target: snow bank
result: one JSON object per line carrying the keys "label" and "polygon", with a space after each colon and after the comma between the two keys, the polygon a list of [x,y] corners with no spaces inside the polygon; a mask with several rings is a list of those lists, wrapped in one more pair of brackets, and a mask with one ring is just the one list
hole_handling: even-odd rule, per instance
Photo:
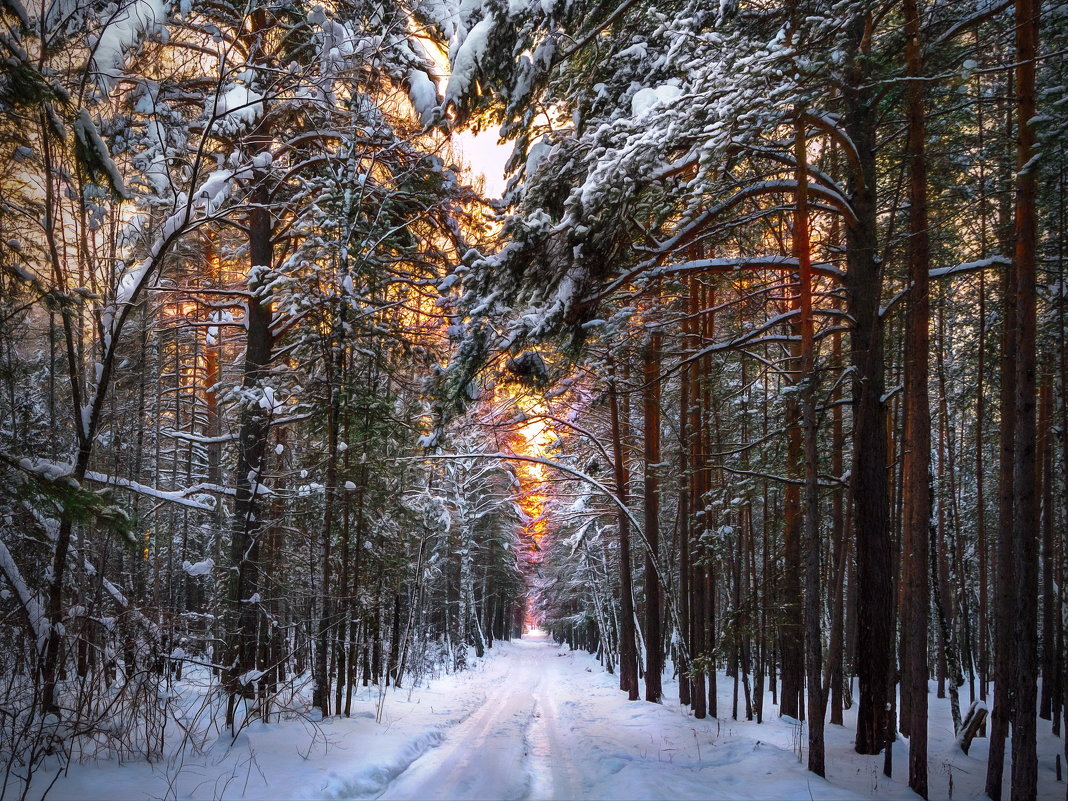
{"label": "snow bank", "polygon": [[[386,691],[381,723],[375,723],[380,689],[359,687],[353,697],[352,716],[313,720],[314,715],[290,716],[280,722],[249,724],[235,741],[202,718],[199,723],[210,732],[198,750],[181,744],[174,728],[166,759],[154,765],[132,761],[74,764],[58,781],[47,797],[52,801],[147,801],[152,798],[215,799],[346,799],[378,797],[399,775],[443,742],[448,733],[481,706],[484,684],[497,676],[487,660],[485,667],[472,657],[473,670],[441,677],[410,692],[407,688]],[[187,724],[206,702],[206,673],[202,668],[188,663],[183,681],[177,684],[173,703],[184,711]],[[296,705],[303,714],[309,712],[310,682],[305,682]],[[240,677],[254,682],[254,673]],[[221,717],[223,708],[213,710]]]}

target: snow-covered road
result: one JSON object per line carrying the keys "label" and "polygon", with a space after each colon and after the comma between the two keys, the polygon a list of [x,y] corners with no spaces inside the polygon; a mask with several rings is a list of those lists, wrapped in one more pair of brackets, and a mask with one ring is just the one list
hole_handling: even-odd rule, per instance
{"label": "snow-covered road", "polygon": [[[143,801],[147,799],[420,799],[520,799],[534,801],[593,799],[667,799],[812,801],[869,798],[884,801],[916,800],[907,787],[907,744],[894,748],[894,780],[882,776],[883,757],[858,756],[853,749],[855,708],[846,712],[846,726],[827,726],[828,782],[806,771],[795,748],[806,732],[780,716],[768,695],[764,723],[730,718],[733,679],[719,674],[719,718],[696,719],[677,700],[678,687],[669,670],[665,675],[665,703],[630,702],[594,657],[531,635],[520,641],[496,643],[483,660],[471,657],[469,670],[445,675],[433,674],[404,689],[361,688],[353,700],[352,716],[318,720],[308,708],[310,684],[300,698],[303,715],[252,723],[234,741],[210,719],[202,720],[194,736],[173,738],[165,759],[157,762],[102,760],[75,763],[57,779],[48,801]],[[931,696],[931,801],[983,799],[987,740],[976,740],[968,756],[955,747],[947,701]],[[1053,773],[1053,755],[1061,749],[1061,741],[1045,733],[1040,738],[1040,798],[1064,794]],[[204,688],[214,686],[206,675],[201,687],[191,669],[183,680],[181,702],[193,712],[204,707]],[[44,786],[55,776],[42,772]]]}
{"label": "snow-covered road", "polygon": [[514,645],[505,658],[497,659],[487,678],[487,694],[478,709],[451,730],[440,747],[427,753],[399,776],[379,798],[392,800],[407,799],[570,799],[583,797],[572,763],[575,743],[560,719],[557,697],[572,677],[562,669],[561,651],[549,645],[543,635],[529,635]]}
{"label": "snow-covered road", "polygon": [[548,799],[685,798],[726,799],[769,798],[856,799],[856,792],[837,788],[805,772],[790,749],[738,735],[713,720],[695,721],[669,699],[664,705],[628,703],[615,686],[616,678],[603,673],[588,654],[572,652],[546,640],[543,635],[533,634],[495,649],[497,653],[480,665],[483,694],[466,718],[449,728],[438,747],[427,750],[389,784],[378,798],[396,801],[419,799],[478,801],[482,799]]}

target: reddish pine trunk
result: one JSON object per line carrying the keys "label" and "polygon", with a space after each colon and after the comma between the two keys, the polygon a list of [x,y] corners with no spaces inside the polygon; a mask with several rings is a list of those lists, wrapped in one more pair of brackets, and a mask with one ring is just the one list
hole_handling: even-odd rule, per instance
{"label": "reddish pine trunk", "polygon": [[658,476],[660,457],[660,352],[662,335],[657,331],[651,335],[643,354],[644,475],[644,525],[647,544],[645,556],[645,582],[646,600],[645,633],[646,658],[645,669],[645,701],[659,703],[662,698],[661,601],[661,589],[656,567],[659,551],[659,480]]}
{"label": "reddish pine trunk", "polygon": [[[621,601],[620,606],[620,689],[626,691],[630,700],[637,700],[639,691],[634,616],[630,550],[629,519],[621,508],[617,520],[620,548],[619,552]],[[609,395],[615,486],[617,498],[624,507],[627,502],[627,472],[622,444],[622,429],[615,372],[614,368],[609,383]]]}
{"label": "reddish pine trunk", "polygon": [[[780,713],[798,719],[804,719],[804,625],[801,575],[802,571],[801,548],[803,521],[801,506],[801,477],[805,473],[802,410],[802,403],[797,391],[789,393],[786,405],[787,470],[791,481],[785,486],[783,517],[784,523],[783,546],[784,572],[781,582],[781,602],[782,608],[780,630],[781,674]],[[801,345],[801,322],[795,317],[791,327],[795,339],[791,344],[790,370],[792,389],[798,389],[804,380]],[[792,294],[791,309],[797,311],[801,307],[799,294]]]}
{"label": "reddish pine trunk", "polygon": [[[691,401],[690,394],[690,365],[680,368],[679,412],[678,422],[680,435],[679,448],[679,474],[681,478],[678,497],[679,543],[679,625],[692,650],[693,642],[690,624],[691,585],[690,578],[690,528],[691,524],[690,487],[692,480],[690,469],[689,451],[691,447],[692,432],[688,428],[688,412]],[[692,701],[692,681],[687,677],[692,666],[680,653],[679,670],[679,704],[690,705]],[[689,282],[689,295],[687,305],[687,313],[683,320],[684,352],[692,351],[692,316],[689,311],[693,306],[693,284]]]}
{"label": "reddish pine trunk", "polygon": [[805,469],[804,526],[805,564],[804,621],[805,643],[805,672],[807,676],[807,713],[809,728],[808,769],[818,775],[825,776],[824,729],[824,705],[822,683],[821,609],[820,586],[821,571],[820,560],[816,391],[814,325],[812,305],[812,276],[808,212],[808,187],[806,142],[804,122],[798,120],[795,134],[795,153],[797,184],[793,249],[799,263],[800,305],[802,408]]}

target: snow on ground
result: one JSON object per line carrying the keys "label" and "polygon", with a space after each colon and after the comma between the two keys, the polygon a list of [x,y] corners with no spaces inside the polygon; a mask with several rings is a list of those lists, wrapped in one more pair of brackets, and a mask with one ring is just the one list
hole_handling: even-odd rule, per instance
{"label": "snow on ground", "polygon": [[[219,719],[216,726],[199,722],[198,749],[189,741],[182,750],[171,746],[166,759],[152,765],[137,760],[119,764],[113,761],[73,765],[47,795],[48,801],[120,801],[148,799],[313,799],[372,798],[378,795],[396,775],[443,741],[445,734],[478,709],[485,695],[484,690],[509,663],[503,658],[477,661],[469,671],[443,676],[413,690],[388,688],[383,700],[378,687],[360,687],[353,697],[351,718],[333,717],[321,721],[304,698],[304,717],[266,724],[255,722],[245,728],[234,743]],[[201,704],[195,680],[180,685],[192,718]],[[40,770],[34,789],[43,788],[55,773]],[[376,711],[382,702],[382,723],[376,723]]]}
{"label": "snow on ground", "polygon": [[[827,726],[828,781],[807,773],[796,752],[798,727],[778,718],[768,696],[764,724],[730,719],[732,680],[719,676],[719,719],[696,720],[677,701],[677,683],[666,680],[664,705],[628,701],[617,689],[617,677],[605,673],[594,657],[550,643],[541,632],[533,632],[519,642],[499,643],[467,672],[440,677],[424,687],[387,692],[382,724],[374,722],[379,691],[363,688],[354,702],[354,717],[329,719],[317,725],[299,721],[250,725],[231,748],[227,736],[195,755],[190,749],[155,766],[142,763],[75,765],[51,790],[48,799],[263,798],[316,799],[798,799],[916,799],[905,785],[907,743],[895,746],[894,780],[882,776],[882,757],[862,757],[852,750],[854,712],[847,712],[846,727]],[[981,799],[985,773],[986,741],[977,739],[968,757],[953,746],[947,702],[931,696],[931,799]],[[1041,722],[1039,799],[1064,796],[1054,778],[1053,759],[1061,744]]]}

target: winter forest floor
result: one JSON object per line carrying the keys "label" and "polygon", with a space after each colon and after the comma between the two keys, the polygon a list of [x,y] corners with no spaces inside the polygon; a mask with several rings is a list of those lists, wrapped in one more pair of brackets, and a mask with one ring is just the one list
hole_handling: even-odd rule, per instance
{"label": "winter forest floor", "polygon": [[[828,777],[825,781],[805,771],[796,753],[797,727],[777,717],[768,697],[764,724],[731,720],[732,680],[719,676],[719,719],[696,720],[677,702],[677,683],[666,681],[664,705],[628,701],[595,658],[532,634],[517,642],[498,644],[469,670],[439,678],[420,688],[387,693],[380,725],[374,721],[379,691],[361,689],[351,718],[333,718],[314,726],[306,721],[251,725],[231,747],[228,736],[206,736],[200,750],[171,748],[169,759],[155,765],[108,762],[73,766],[49,791],[48,799],[213,799],[217,798],[358,799],[916,799],[905,785],[907,746],[901,742],[895,750],[894,780],[882,776],[882,757],[861,757],[852,750],[852,717],[847,710],[845,727],[827,727]],[[980,799],[985,772],[986,740],[976,740],[968,757],[953,746],[948,701],[931,696],[931,799]],[[1059,742],[1047,734],[1039,740],[1039,799],[1063,797],[1052,768]]]}

